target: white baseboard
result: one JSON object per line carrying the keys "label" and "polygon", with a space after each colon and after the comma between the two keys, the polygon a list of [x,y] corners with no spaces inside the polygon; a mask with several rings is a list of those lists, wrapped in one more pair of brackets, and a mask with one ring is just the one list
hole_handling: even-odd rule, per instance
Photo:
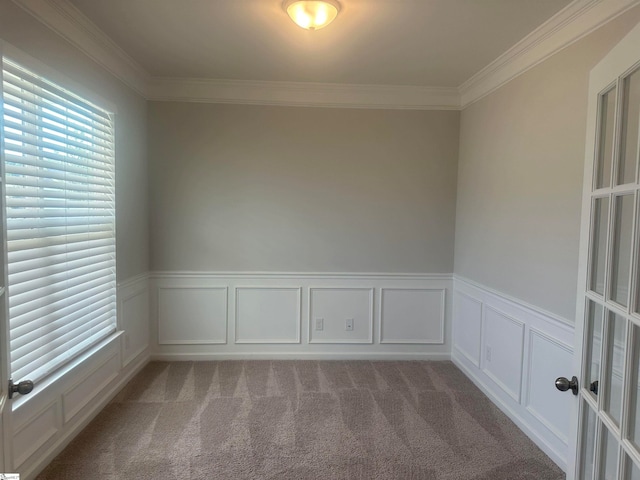
{"label": "white baseboard", "polygon": [[573,398],[556,390],[554,384],[555,378],[568,374],[572,367],[574,332],[573,326],[567,321],[513,298],[463,278],[456,276],[454,280],[454,297],[452,361],[557,464],[566,471],[568,450],[569,422],[571,415]]}
{"label": "white baseboard", "polygon": [[542,436],[528,424],[526,420],[522,418],[516,410],[512,408],[495,394],[493,389],[481,381],[479,377],[472,370],[467,367],[461,359],[453,355],[451,360],[479,389],[533,441],[542,450],[561,468],[566,472],[566,458],[555,450],[554,446],[549,444],[543,436]]}
{"label": "white baseboard", "polygon": [[232,360],[360,360],[383,361],[402,360],[406,361],[417,360],[425,361],[429,360],[436,361],[444,361],[451,360],[451,355],[447,353],[396,353],[392,352],[388,353],[363,353],[359,354],[349,353],[263,353],[258,352],[249,354],[245,353],[203,354],[155,354],[151,356],[151,361],[209,361]]}

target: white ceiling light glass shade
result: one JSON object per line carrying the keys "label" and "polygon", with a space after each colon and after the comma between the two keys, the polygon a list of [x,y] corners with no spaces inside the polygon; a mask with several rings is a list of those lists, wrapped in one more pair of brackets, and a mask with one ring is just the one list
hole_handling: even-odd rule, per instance
{"label": "white ceiling light glass shade", "polygon": [[305,29],[312,30],[316,30],[325,27],[335,19],[340,9],[340,3],[336,0],[285,0],[283,7],[289,16],[296,24]]}

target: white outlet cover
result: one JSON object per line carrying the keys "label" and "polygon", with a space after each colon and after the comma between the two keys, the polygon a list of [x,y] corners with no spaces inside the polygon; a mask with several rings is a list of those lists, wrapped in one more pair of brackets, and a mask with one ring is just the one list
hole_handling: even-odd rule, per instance
{"label": "white outlet cover", "polygon": [[318,331],[323,331],[324,327],[324,319],[322,318],[316,318],[315,321],[315,330]]}

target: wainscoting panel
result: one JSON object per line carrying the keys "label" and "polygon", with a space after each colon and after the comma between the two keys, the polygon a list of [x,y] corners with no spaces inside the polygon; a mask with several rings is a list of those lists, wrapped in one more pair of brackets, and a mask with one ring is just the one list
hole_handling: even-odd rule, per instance
{"label": "wainscoting panel", "polygon": [[[374,292],[373,288],[310,288],[309,343],[358,343],[371,344],[373,340],[373,308]],[[347,330],[347,320],[353,321],[351,330]]]}
{"label": "wainscoting panel", "polygon": [[158,340],[160,344],[224,344],[227,340],[227,288],[223,287],[163,287],[158,290],[159,313],[158,324],[159,331]]}
{"label": "wainscoting panel", "polygon": [[523,349],[524,324],[500,312],[485,304],[483,327],[483,343],[485,355],[481,362],[482,371],[517,402],[520,402],[522,375]]}
{"label": "wainscoting panel", "polygon": [[122,351],[123,351],[123,366],[127,366],[131,362],[149,347],[149,294],[148,283],[145,278],[145,281],[131,284],[119,289],[118,294],[119,318],[120,328],[124,331]]}
{"label": "wainscoting panel", "polygon": [[556,377],[562,374],[557,368],[567,367],[565,372],[570,372],[573,359],[572,349],[543,333],[531,327],[529,338],[529,354],[527,394],[525,405],[529,412],[533,415],[559,438],[568,443],[569,421],[572,414],[569,403],[564,401],[567,394],[556,389],[554,383],[549,381],[551,372],[558,371]]}
{"label": "wainscoting panel", "polygon": [[456,314],[453,332],[453,342],[459,352],[465,356],[475,367],[480,368],[481,329],[482,323],[482,302],[461,292],[455,291],[456,304]]}
{"label": "wainscoting panel", "polygon": [[[152,358],[160,360],[203,360],[243,358],[372,359],[450,359],[452,280],[451,274],[286,273],[154,272],[150,274]],[[203,289],[226,288],[229,294],[226,320],[229,340],[227,344],[211,344],[201,341],[191,344],[175,342],[164,334],[169,328],[181,329],[183,324],[169,325],[185,305],[164,294],[167,290],[180,288]],[[189,325],[189,339],[207,339],[206,322]],[[354,325],[347,329],[347,320]]]}
{"label": "wainscoting panel", "polygon": [[94,400],[94,396],[103,390],[112,380],[116,378],[120,369],[120,360],[117,351],[106,355],[103,360],[96,360],[97,365],[96,368],[88,372],[86,376],[80,377],[74,385],[63,393],[62,398],[63,422],[67,423],[85,407],[90,401]]}
{"label": "wainscoting panel", "polygon": [[570,375],[572,371],[574,332],[572,324],[566,320],[463,278],[455,277],[454,282],[454,336],[452,352],[452,360],[548,455],[562,468],[566,470],[568,450],[567,443],[573,396],[555,391],[554,380],[559,376]]}
{"label": "wainscoting panel", "polygon": [[295,287],[280,288],[270,287],[238,287],[236,293],[235,343],[300,343],[301,305],[301,288]]}
{"label": "wainscoting panel", "polygon": [[445,289],[400,289],[382,288],[381,293],[380,343],[440,344],[444,343],[445,305]]}
{"label": "wainscoting panel", "polygon": [[13,455],[10,465],[4,465],[10,471],[20,473],[22,479],[31,480],[81,431],[120,390],[149,360],[149,299],[148,276],[144,274],[118,284],[117,291],[118,331],[67,365],[55,374],[38,383],[31,394],[23,397],[17,396],[10,404],[12,411]]}
{"label": "wainscoting panel", "polygon": [[18,425],[13,436],[14,454],[14,470],[19,472],[25,462],[39,450],[51,442],[60,430],[59,407],[56,402],[50,402],[47,406],[33,415],[26,423]]}

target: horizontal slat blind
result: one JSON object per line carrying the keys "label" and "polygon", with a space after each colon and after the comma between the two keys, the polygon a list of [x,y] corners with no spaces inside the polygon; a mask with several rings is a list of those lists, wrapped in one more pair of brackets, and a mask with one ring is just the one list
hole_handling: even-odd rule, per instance
{"label": "horizontal slat blind", "polygon": [[5,211],[7,224],[8,290],[12,377],[17,381],[28,378],[37,382],[116,330],[115,272],[115,212],[114,135],[111,115],[3,57],[3,156],[5,179]]}

